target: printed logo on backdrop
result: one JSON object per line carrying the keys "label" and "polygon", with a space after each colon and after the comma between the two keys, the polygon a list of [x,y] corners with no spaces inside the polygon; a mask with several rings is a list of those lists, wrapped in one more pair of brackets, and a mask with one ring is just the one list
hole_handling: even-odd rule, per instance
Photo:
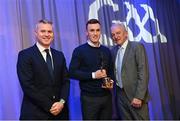
{"label": "printed logo on backdrop", "polygon": [[[145,4],[139,4],[140,9],[143,9],[144,12],[140,13],[134,5],[128,2],[123,2],[121,7],[125,7],[125,8],[127,12],[124,17],[124,21],[122,17],[118,18],[118,20],[112,19],[110,24],[115,23],[124,23],[124,24],[127,28],[129,35],[129,40],[132,41],[136,41],[138,42],[142,40],[147,43],[154,43],[158,41],[159,41],[162,43],[167,43],[167,39],[161,32],[159,27],[159,23],[157,18],[155,17],[152,9],[149,5]],[[102,8],[103,7],[107,6],[112,9],[112,13],[113,12],[116,14],[123,14],[121,10],[120,12],[120,6],[116,3],[113,2],[113,0],[95,0],[89,7],[89,14],[88,19],[94,18],[99,19],[98,16],[99,16],[99,12]],[[107,36],[107,33],[102,33],[103,43],[106,45],[113,45],[113,43],[110,36]],[[107,41],[110,40],[110,42]]]}

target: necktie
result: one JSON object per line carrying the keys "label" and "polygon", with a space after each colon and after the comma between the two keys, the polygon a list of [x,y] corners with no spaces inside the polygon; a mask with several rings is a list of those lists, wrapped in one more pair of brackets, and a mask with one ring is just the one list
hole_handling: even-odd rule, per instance
{"label": "necktie", "polygon": [[51,77],[53,77],[53,70],[51,57],[49,53],[49,49],[45,49],[46,55],[46,61],[48,68],[48,69],[50,73]]}
{"label": "necktie", "polygon": [[123,54],[122,52],[123,50],[122,46],[121,49],[120,47],[117,53],[116,62],[116,76],[117,84],[120,88],[124,88],[123,87],[121,76],[121,70],[122,66]]}

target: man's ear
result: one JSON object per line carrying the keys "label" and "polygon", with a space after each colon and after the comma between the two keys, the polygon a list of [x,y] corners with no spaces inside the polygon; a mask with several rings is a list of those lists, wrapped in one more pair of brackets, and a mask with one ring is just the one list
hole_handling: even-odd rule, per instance
{"label": "man's ear", "polygon": [[37,30],[35,28],[34,33],[34,35],[37,36]]}
{"label": "man's ear", "polygon": [[87,37],[88,37],[88,32],[87,31],[85,32]]}

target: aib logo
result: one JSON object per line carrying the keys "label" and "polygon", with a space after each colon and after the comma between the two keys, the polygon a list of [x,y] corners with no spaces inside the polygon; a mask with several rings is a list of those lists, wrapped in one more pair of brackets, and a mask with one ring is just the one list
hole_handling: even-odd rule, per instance
{"label": "aib logo", "polygon": [[[167,39],[161,32],[159,26],[159,22],[157,18],[155,18],[152,8],[146,4],[139,4],[141,9],[142,9],[145,11],[142,17],[139,11],[139,14],[138,11],[136,7],[132,4],[128,2],[123,2],[123,4],[125,7],[127,14],[126,12],[126,16],[124,16],[124,20],[123,21],[112,19],[111,23],[124,23],[124,25],[127,25],[127,29],[129,34],[129,40],[132,41],[136,41],[138,42],[142,40],[147,43],[154,43],[158,41],[159,41],[162,43],[167,43]],[[111,7],[113,12],[117,14],[121,14],[120,8],[118,4],[113,2],[113,0],[95,0],[89,7],[89,19],[92,18],[97,18],[98,20],[98,12],[102,7],[107,6]],[[103,34],[103,41],[106,41],[103,43],[107,44],[106,40],[111,40],[111,42],[108,44],[112,45],[112,41],[111,38],[106,36],[108,35],[107,34]],[[134,25],[137,26],[138,30],[138,33],[137,31],[135,35],[134,32],[135,30],[130,26],[132,21],[133,19],[134,21]],[[151,26],[154,26],[154,29],[152,30],[146,26],[149,21],[151,21]]]}

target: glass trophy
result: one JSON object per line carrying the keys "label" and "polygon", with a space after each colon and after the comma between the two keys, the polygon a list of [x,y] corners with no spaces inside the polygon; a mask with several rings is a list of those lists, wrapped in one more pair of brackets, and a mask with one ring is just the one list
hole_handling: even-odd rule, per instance
{"label": "glass trophy", "polygon": [[[101,79],[103,80],[102,85],[101,87],[107,89],[112,89],[113,87],[113,85],[114,81],[109,77],[105,77]],[[100,54],[100,68],[101,70],[106,69],[107,71],[107,64],[104,57],[102,51]]]}
{"label": "glass trophy", "polygon": [[107,77],[103,78],[102,88],[111,89],[113,88],[113,84],[114,82],[110,77]]}

